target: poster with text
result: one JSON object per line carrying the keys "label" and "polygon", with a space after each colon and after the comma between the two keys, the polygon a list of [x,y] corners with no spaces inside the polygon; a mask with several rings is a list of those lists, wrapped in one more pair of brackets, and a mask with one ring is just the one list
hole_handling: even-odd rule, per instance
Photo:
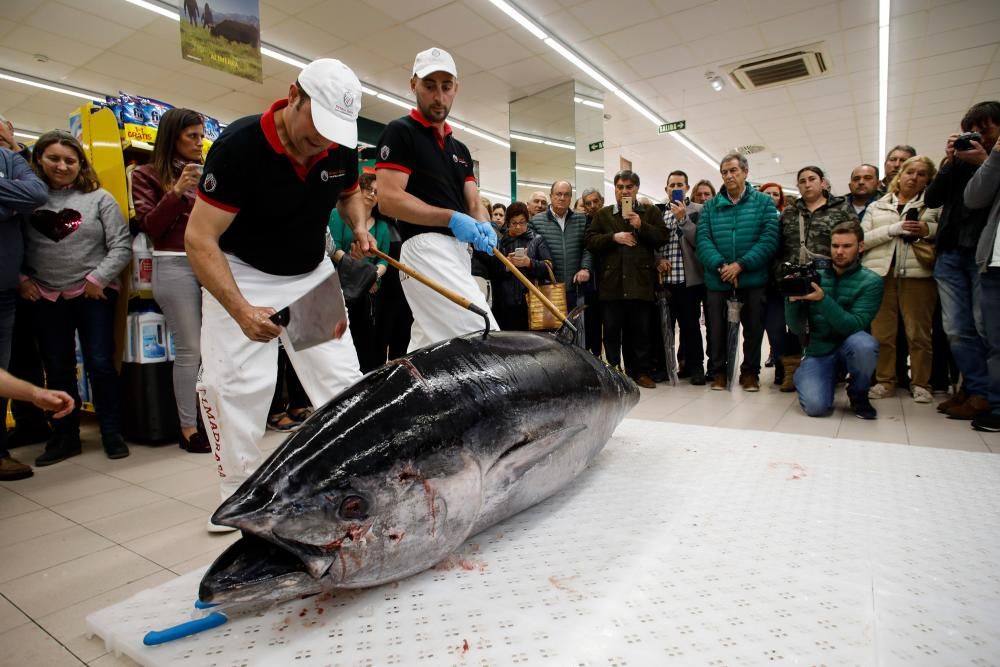
{"label": "poster with text", "polygon": [[182,0],[182,11],[180,25],[182,56],[186,59],[260,83],[262,79],[262,68],[260,48],[260,15],[259,0]]}

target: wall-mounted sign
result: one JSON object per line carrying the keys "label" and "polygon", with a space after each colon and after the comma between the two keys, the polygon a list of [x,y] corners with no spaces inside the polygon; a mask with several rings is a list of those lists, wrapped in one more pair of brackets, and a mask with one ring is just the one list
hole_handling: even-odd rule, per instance
{"label": "wall-mounted sign", "polygon": [[589,151],[593,152],[604,149],[604,140],[588,144]]}
{"label": "wall-mounted sign", "polygon": [[658,133],[665,133],[682,130],[686,129],[686,121],[684,120],[677,121],[663,124],[658,127]]}
{"label": "wall-mounted sign", "polygon": [[262,66],[260,48],[260,13],[259,0],[183,0],[180,27],[182,55],[185,59],[257,82],[262,83]]}

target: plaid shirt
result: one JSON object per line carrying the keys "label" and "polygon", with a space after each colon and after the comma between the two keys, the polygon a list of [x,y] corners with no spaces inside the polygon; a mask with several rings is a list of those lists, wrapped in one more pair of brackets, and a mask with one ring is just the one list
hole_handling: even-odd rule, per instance
{"label": "plaid shirt", "polygon": [[676,219],[668,207],[662,216],[669,235],[667,242],[656,251],[656,259],[666,259],[671,265],[670,271],[664,274],[664,283],[675,285],[685,283],[684,259],[681,247],[682,232],[678,227]]}

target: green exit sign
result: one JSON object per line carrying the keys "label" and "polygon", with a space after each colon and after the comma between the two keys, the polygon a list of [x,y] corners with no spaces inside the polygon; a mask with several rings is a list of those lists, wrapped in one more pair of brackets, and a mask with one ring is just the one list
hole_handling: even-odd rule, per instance
{"label": "green exit sign", "polygon": [[677,121],[663,124],[658,127],[658,133],[665,133],[682,130],[686,129],[686,121],[684,120]]}
{"label": "green exit sign", "polygon": [[592,152],[604,149],[604,140],[588,144],[589,151]]}

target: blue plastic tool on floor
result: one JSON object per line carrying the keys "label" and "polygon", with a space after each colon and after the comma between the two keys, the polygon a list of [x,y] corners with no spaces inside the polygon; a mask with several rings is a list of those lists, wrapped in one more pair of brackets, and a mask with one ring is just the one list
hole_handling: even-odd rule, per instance
{"label": "blue plastic tool on floor", "polygon": [[[225,624],[229,619],[223,612],[214,611],[203,617],[176,625],[163,630],[155,630],[147,632],[143,639],[144,645],[153,646],[161,644],[208,630]],[[202,602],[199,600],[195,602],[196,609],[207,610],[217,605]]]}

